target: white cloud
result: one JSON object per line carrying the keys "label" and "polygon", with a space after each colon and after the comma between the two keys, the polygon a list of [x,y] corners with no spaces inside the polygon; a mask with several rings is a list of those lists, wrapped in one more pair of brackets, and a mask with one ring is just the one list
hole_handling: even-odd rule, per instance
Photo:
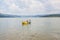
{"label": "white cloud", "polygon": [[[59,13],[60,10],[60,0],[48,0],[47,2],[46,0],[43,0],[44,1],[44,3],[40,1],[37,0],[4,0],[5,4],[9,6],[7,6],[8,10],[6,11],[6,13],[13,13],[13,14],[17,14],[17,13],[21,15],[25,15],[26,14],[27,15],[27,14],[29,15],[33,13],[33,14],[40,14],[40,13],[43,13],[43,14],[45,13],[48,14],[48,13],[51,14],[51,13]],[[16,3],[18,3],[16,4]],[[22,8],[22,7],[24,7]],[[50,9],[52,9],[50,10]],[[4,12],[2,11],[2,12]],[[29,14],[29,13],[31,13]],[[48,7],[47,7],[48,6]],[[49,7],[50,7],[50,8]]]}
{"label": "white cloud", "polygon": [[50,5],[53,7],[51,11],[50,10],[49,14],[56,14],[60,13],[60,0],[49,0]]}
{"label": "white cloud", "polygon": [[[38,1],[35,0],[18,0],[20,5],[16,5],[14,0],[6,0],[4,1],[6,3],[6,5],[8,5],[8,8],[9,9],[8,12],[10,12],[10,13],[20,13],[20,14],[24,14],[25,13],[25,14],[28,14],[28,13],[34,13],[35,14],[35,12],[43,12],[46,11],[44,10],[44,4]],[[25,4],[25,6],[27,6],[26,8],[20,8],[20,6],[21,5],[20,2],[24,2],[24,4],[22,4],[23,5]],[[17,2],[18,3],[18,2]]]}
{"label": "white cloud", "polygon": [[0,10],[0,13],[4,13],[4,11],[2,10]]}
{"label": "white cloud", "polygon": [[60,0],[50,0],[51,5],[56,9],[60,9]]}
{"label": "white cloud", "polygon": [[44,4],[38,1],[30,1],[32,2],[29,7],[28,10],[31,12],[44,12],[45,11],[44,8]]}

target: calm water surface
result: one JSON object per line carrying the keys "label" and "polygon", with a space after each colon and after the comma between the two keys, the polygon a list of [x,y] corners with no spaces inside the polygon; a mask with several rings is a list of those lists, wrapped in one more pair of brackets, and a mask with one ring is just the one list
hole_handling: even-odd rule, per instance
{"label": "calm water surface", "polygon": [[[52,17],[48,18],[0,18],[0,40],[60,40],[60,18],[58,17]],[[30,25],[22,26],[22,21],[29,20],[27,19],[31,19],[31,24]]]}

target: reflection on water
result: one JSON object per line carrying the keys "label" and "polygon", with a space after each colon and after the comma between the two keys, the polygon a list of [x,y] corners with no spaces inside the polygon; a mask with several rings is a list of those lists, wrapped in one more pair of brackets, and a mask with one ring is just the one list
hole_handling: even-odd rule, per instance
{"label": "reflection on water", "polygon": [[[60,40],[60,18],[0,18],[0,40]],[[31,24],[29,25],[22,26],[22,21],[27,20],[27,19],[31,19]]]}

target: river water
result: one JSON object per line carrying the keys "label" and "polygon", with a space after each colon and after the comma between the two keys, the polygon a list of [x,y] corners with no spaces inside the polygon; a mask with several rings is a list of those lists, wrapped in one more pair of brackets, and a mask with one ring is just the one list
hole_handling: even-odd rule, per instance
{"label": "river water", "polygon": [[[45,17],[41,17],[39,18],[0,18],[0,40],[60,40],[60,18],[58,17],[49,17],[43,18]],[[22,25],[22,21],[28,20],[31,19],[31,24],[29,25],[22,26],[24,25]]]}

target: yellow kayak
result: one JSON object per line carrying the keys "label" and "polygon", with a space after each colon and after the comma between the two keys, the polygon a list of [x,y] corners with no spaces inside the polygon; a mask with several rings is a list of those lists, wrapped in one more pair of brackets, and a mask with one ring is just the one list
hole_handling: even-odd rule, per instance
{"label": "yellow kayak", "polygon": [[23,20],[22,25],[26,25],[31,24],[31,22],[25,21],[24,22]]}

